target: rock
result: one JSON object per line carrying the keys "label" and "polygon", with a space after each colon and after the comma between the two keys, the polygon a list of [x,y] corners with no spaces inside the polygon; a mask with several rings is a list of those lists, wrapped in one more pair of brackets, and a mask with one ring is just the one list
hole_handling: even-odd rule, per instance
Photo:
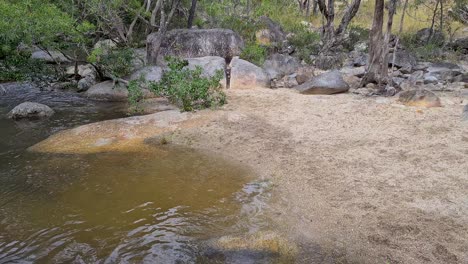
{"label": "rock", "polygon": [[363,41],[356,43],[354,46],[354,50],[358,52],[366,52],[368,48],[368,42],[364,41]]}
{"label": "rock", "polygon": [[362,78],[364,75],[366,70],[367,69],[363,66],[359,67],[345,67],[341,69],[340,68],[340,72],[344,75],[349,75],[356,76],[360,78]]}
{"label": "rock", "polygon": [[197,66],[201,67],[203,71],[202,72],[202,76],[207,77],[211,77],[215,75],[217,71],[222,71],[224,76],[224,74],[226,67],[226,61],[224,58],[217,56],[207,56],[205,57],[195,58],[191,58],[187,59],[188,63],[189,63],[188,68],[192,70],[195,70]]}
{"label": "rock", "polygon": [[286,75],[292,74],[292,73],[296,72],[300,65],[299,61],[295,58],[289,55],[285,55],[276,53],[264,62],[263,68],[270,78],[271,79],[277,78],[281,78]]}
{"label": "rock", "polygon": [[[433,43],[441,45],[443,44],[445,39],[444,35],[441,31],[432,29],[430,28],[423,28],[417,32],[415,36],[416,40],[419,44],[422,44]],[[431,36],[432,33],[432,38]]]}
{"label": "rock", "polygon": [[399,96],[398,101],[408,106],[432,107],[441,107],[441,103],[440,99],[437,95],[430,91],[423,89],[416,89],[418,90],[413,90],[405,91],[401,92]]}
{"label": "rock", "polygon": [[461,69],[458,65],[451,63],[447,63],[441,62],[443,63],[435,63],[431,64],[431,66],[426,69],[427,73],[426,73],[424,78],[426,79],[426,77],[431,79],[432,80],[437,79],[437,81],[450,82],[454,81],[454,80],[458,75],[462,74]]}
{"label": "rock", "polygon": [[349,90],[349,86],[344,80],[341,73],[335,70],[333,71],[327,72],[319,75],[313,78],[309,81],[300,85],[299,85],[294,88],[303,94],[332,94],[345,92]]}
{"label": "rock", "polygon": [[310,79],[310,76],[309,76],[305,74],[296,74],[296,81],[297,81],[299,85],[304,83]]}
{"label": "rock", "polygon": [[94,85],[85,92],[85,96],[89,98],[94,100],[107,101],[126,101],[128,96],[128,90],[122,85],[118,84],[114,85],[113,81],[106,81]]}
{"label": "rock", "polygon": [[369,57],[367,53],[359,53],[355,55],[352,58],[351,66],[357,67],[366,66],[368,62]]}
{"label": "rock", "polygon": [[297,74],[290,74],[292,75],[287,75],[280,79],[281,80],[273,79],[271,82],[271,88],[291,88],[297,86],[298,84],[297,79],[296,81]]}
{"label": "rock", "polygon": [[61,52],[55,51],[48,51],[48,52],[41,50],[37,50],[32,53],[31,58],[34,59],[40,60],[49,63],[63,63],[70,62]]}
{"label": "rock", "polygon": [[463,73],[457,76],[453,79],[456,82],[462,82],[468,84],[468,73]]}
{"label": "rock", "polygon": [[464,38],[459,38],[454,41],[451,45],[452,48],[456,50],[465,53],[463,54],[468,54],[468,37],[462,37]]}
{"label": "rock", "polygon": [[297,246],[278,234],[273,232],[264,232],[266,231],[243,236],[224,236],[218,239],[208,241],[205,247],[203,256],[206,260],[200,261],[203,263],[293,263],[298,251]]}
{"label": "rock", "polygon": [[[417,64],[416,58],[412,54],[407,51],[403,50],[398,50],[395,54],[395,59],[394,63],[395,67],[405,69],[401,71],[405,73],[411,72],[412,70]],[[389,66],[393,65],[393,53],[389,53]]]}
{"label": "rock", "polygon": [[234,57],[231,62],[230,66],[231,70],[230,79],[230,88],[237,89],[247,89],[257,87],[269,87],[270,85],[269,79],[267,74],[263,70],[263,69],[247,61]]}
{"label": "rock", "polygon": [[468,122],[468,104],[464,106],[462,114],[462,120],[466,122]]}
{"label": "rock", "polygon": [[343,78],[346,83],[350,86],[350,88],[356,89],[360,87],[361,82],[361,78],[358,77],[353,75],[344,75]]}
{"label": "rock", "polygon": [[223,58],[232,58],[239,55],[244,47],[244,43],[238,34],[229,29],[176,29],[168,32],[161,44],[160,54],[155,54],[155,47],[159,41],[157,33],[150,34],[147,38],[147,55],[149,63],[154,63],[157,59],[159,55],[171,55],[186,58],[190,58],[210,56],[219,56]]}
{"label": "rock", "polygon": [[414,72],[409,76],[408,80],[410,84],[414,85],[423,83],[424,73],[422,70],[419,70]]}
{"label": "rock", "polygon": [[15,120],[22,119],[35,119],[53,116],[54,112],[49,106],[43,104],[32,102],[24,102],[15,107],[7,114],[8,118],[15,119]]}
{"label": "rock", "polygon": [[117,47],[117,42],[111,39],[105,39],[97,41],[93,47],[94,50],[99,49],[101,49],[103,53],[103,54],[107,54],[110,49],[113,49]]}
{"label": "rock", "polygon": [[418,62],[416,66],[412,69],[415,71],[423,71],[427,69],[431,64],[430,62]]}
{"label": "rock", "polygon": [[189,63],[188,68],[194,70],[198,66],[202,68],[202,77],[213,77],[218,71],[222,71],[222,80],[221,78],[220,83],[225,89],[226,85],[226,67],[227,69],[226,61],[224,58],[216,56],[208,56],[204,57],[196,58],[191,58],[187,59],[188,63]]}
{"label": "rock", "polygon": [[424,84],[435,84],[439,82],[438,78],[430,74],[424,74],[423,81]]}
{"label": "rock", "polygon": [[325,70],[336,69],[342,66],[344,62],[346,59],[346,55],[341,53],[335,53],[337,54],[329,55],[319,55],[315,60],[315,66],[321,69]]}
{"label": "rock", "polygon": [[[94,68],[91,64],[88,64],[84,65],[78,65],[78,74],[80,77],[84,77],[90,75],[96,75],[96,72]],[[66,68],[66,73],[68,76],[72,76],[75,75],[75,66],[70,66]]]}
{"label": "rock", "polygon": [[286,35],[279,24],[275,22],[270,18],[265,16],[260,16],[258,23],[261,29],[256,32],[256,40],[258,44],[265,45],[271,45],[279,47],[286,41]]}
{"label": "rock", "polygon": [[147,66],[135,72],[131,75],[129,79],[132,80],[136,80],[140,78],[142,78],[147,81],[158,82],[162,79],[163,74],[163,70],[161,67],[157,66]]}
{"label": "rock", "polygon": [[134,59],[133,57],[132,64],[132,71],[136,71],[140,69],[141,69],[147,65],[146,49],[142,48],[144,49],[133,49]]}
{"label": "rock", "polygon": [[350,90],[353,94],[358,94],[364,96],[368,96],[372,95],[374,91],[372,90],[374,89],[364,88],[359,88]]}
{"label": "rock", "polygon": [[88,75],[78,81],[77,86],[77,92],[84,92],[88,90],[91,87],[96,84],[96,77],[93,75]]}

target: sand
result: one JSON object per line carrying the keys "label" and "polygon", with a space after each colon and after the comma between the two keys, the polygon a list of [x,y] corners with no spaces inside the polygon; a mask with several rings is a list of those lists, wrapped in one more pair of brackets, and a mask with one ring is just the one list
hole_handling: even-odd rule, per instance
{"label": "sand", "polygon": [[[163,129],[170,144],[181,144],[212,151],[241,162],[252,169],[260,178],[271,180],[275,197],[271,202],[271,215],[278,228],[299,244],[298,263],[468,263],[468,122],[461,122],[462,100],[449,94],[441,94],[443,107],[437,108],[406,107],[396,103],[396,98],[366,97],[350,94],[326,95],[301,95],[291,89],[228,90],[229,104],[216,111],[206,110],[184,116],[183,120],[171,123]],[[53,151],[52,142],[59,141],[62,146],[70,146],[79,134],[79,128],[50,138],[33,149],[37,151]],[[132,135],[122,135],[111,144],[119,144],[119,140],[143,141],[149,137],[161,137],[161,129],[150,130],[156,125],[147,123],[139,131],[132,128]],[[93,135],[93,141],[102,140],[105,135]],[[157,114],[139,118],[157,118]],[[93,125],[88,125],[87,131],[93,131]],[[183,124],[191,120],[191,126]],[[80,146],[67,149],[82,149]],[[94,151],[100,145],[94,144]]]}

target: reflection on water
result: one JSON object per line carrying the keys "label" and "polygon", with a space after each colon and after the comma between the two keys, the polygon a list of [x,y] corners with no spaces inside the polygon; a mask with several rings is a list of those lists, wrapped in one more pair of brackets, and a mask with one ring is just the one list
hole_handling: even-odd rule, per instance
{"label": "reflection on water", "polygon": [[249,172],[216,156],[187,149],[168,147],[160,147],[146,153],[107,153],[83,155],[59,155],[31,153],[24,152],[26,148],[58,130],[94,121],[123,116],[124,112],[105,105],[87,101],[74,95],[56,95],[47,97],[42,94],[35,94],[32,98],[43,100],[54,98],[46,103],[58,112],[49,120],[33,122],[14,122],[4,118],[6,112],[29,96],[29,90],[24,90],[24,95],[18,94],[0,99],[0,263],[190,263],[197,262],[201,253],[198,247],[200,242],[228,234],[257,231],[263,227],[262,209],[265,205],[267,183],[252,183]]}

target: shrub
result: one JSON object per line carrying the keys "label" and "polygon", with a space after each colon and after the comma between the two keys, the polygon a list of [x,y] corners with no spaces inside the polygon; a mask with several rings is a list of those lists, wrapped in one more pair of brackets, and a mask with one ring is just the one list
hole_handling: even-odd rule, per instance
{"label": "shrub", "polygon": [[126,48],[98,48],[94,49],[88,58],[88,62],[95,64],[100,70],[102,74],[108,76],[112,78],[121,78],[130,74],[132,70],[134,55],[135,55],[133,49],[125,47]]}
{"label": "shrub", "polygon": [[258,44],[248,44],[243,50],[240,56],[240,58],[246,60],[255,64],[261,67],[266,59],[268,53],[267,48]]}
{"label": "shrub", "polygon": [[37,82],[35,83],[40,86],[47,80],[43,79],[49,76],[53,76],[54,72],[53,68],[47,65],[42,61],[30,58],[30,54],[11,53],[11,54],[4,57],[0,60],[0,82],[13,81],[30,81]]}
{"label": "shrub", "polygon": [[168,61],[169,71],[164,74],[161,81],[157,83],[153,82],[149,85],[150,89],[157,95],[167,97],[171,102],[176,104],[184,111],[193,111],[191,110],[220,106],[226,103],[226,97],[224,93],[221,89],[220,81],[223,77],[223,71],[221,70],[216,73],[214,77],[202,77],[202,68],[198,66],[194,71],[186,67],[188,65],[188,61],[172,57],[167,57],[166,60]]}
{"label": "shrub", "polygon": [[290,44],[294,46],[296,50],[296,55],[300,60],[304,60],[305,62],[310,63],[310,55],[319,53],[320,47],[320,35],[315,32],[311,32],[303,28],[303,29],[294,34],[289,40]]}

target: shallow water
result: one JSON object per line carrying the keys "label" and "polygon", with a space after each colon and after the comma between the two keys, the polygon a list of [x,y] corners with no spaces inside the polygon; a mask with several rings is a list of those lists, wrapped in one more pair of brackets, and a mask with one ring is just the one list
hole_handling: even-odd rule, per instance
{"label": "shallow water", "polygon": [[[204,253],[199,247],[205,241],[225,235],[254,232],[266,226],[262,216],[268,184],[263,182],[252,182],[253,178],[249,171],[240,166],[209,153],[203,153],[189,149],[164,146],[142,153],[106,153],[83,155],[65,155],[30,153],[24,150],[55,132],[86,123],[125,116],[125,106],[92,102],[73,94],[50,92],[40,92],[25,85],[9,85],[7,94],[0,98],[0,263],[196,263]],[[48,120],[15,122],[5,118],[5,114],[16,105],[26,100],[45,103],[55,110],[56,114]]]}

